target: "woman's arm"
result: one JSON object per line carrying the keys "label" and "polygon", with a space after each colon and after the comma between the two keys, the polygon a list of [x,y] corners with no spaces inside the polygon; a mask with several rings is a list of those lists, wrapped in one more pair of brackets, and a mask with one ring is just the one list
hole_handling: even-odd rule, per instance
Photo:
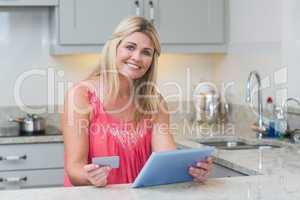
{"label": "woman's arm", "polygon": [[156,152],[161,151],[175,150],[176,149],[176,145],[173,137],[171,132],[168,108],[166,103],[162,98],[161,104],[159,108],[159,111],[154,121],[152,137],[152,151]]}
{"label": "woman's arm", "polygon": [[[158,114],[156,119],[154,122],[154,127],[152,137],[152,151],[158,152],[159,151],[163,151],[174,150],[176,149],[176,145],[171,132],[170,125],[168,109],[165,101],[162,101],[160,108],[159,114]],[[193,181],[201,183],[205,182],[209,175],[210,175],[212,168],[212,158],[209,157],[207,160],[200,161],[195,164],[197,165],[189,168],[189,174],[193,177]]]}
{"label": "woman's arm", "polygon": [[61,116],[61,123],[63,134],[64,139],[65,163],[65,168],[67,173],[70,180],[73,185],[86,185],[90,183],[86,178],[84,174],[83,167],[87,164],[88,154],[88,137],[89,115],[89,103],[87,97],[87,89],[82,86],[78,85],[70,89],[68,93],[65,98],[64,107],[64,111]]}
{"label": "woman's arm", "polygon": [[91,164],[87,164],[88,160],[88,132],[90,120],[90,112],[91,108],[88,99],[87,88],[85,84],[81,85],[78,85],[71,89],[67,95],[65,100],[64,111],[62,115],[62,127],[64,138],[65,156],[65,168],[70,181],[74,185],[94,185],[100,187],[107,185],[107,177],[111,169],[110,167],[101,167],[97,165]]}

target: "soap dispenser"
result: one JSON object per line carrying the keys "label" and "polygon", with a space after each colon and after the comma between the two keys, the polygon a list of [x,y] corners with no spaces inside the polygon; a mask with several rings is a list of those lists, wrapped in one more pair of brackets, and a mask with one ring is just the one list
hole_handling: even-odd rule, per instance
{"label": "soap dispenser", "polygon": [[278,107],[277,109],[275,121],[275,135],[280,139],[284,139],[286,135],[287,127],[287,121],[283,111],[282,107]]}
{"label": "soap dispenser", "polygon": [[269,115],[268,118],[268,127],[267,136],[270,137],[276,137],[275,130],[275,117],[276,119],[275,112],[275,106],[274,106],[272,97],[269,96],[267,99],[266,109]]}

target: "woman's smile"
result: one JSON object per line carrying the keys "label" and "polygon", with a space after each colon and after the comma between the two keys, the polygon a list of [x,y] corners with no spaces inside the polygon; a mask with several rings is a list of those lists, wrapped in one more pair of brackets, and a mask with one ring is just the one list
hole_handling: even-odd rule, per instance
{"label": "woman's smile", "polygon": [[116,65],[119,73],[133,80],[138,79],[144,76],[144,75],[150,67],[152,63],[154,51],[154,46],[152,42],[148,36],[143,33],[139,32],[135,32],[124,39],[120,44],[117,49],[117,56]]}
{"label": "woman's smile", "polygon": [[127,62],[126,65],[130,68],[134,69],[135,70],[141,69],[142,67],[136,64]]}

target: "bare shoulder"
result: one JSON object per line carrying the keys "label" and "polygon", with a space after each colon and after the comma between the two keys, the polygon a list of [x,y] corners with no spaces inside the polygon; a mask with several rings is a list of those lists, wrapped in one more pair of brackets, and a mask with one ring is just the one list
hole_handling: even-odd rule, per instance
{"label": "bare shoulder", "polygon": [[81,84],[90,91],[95,92],[97,96],[101,99],[102,99],[103,95],[104,88],[104,84],[101,76],[94,76],[87,80],[84,81],[83,80]]}
{"label": "bare shoulder", "polygon": [[64,113],[68,113],[72,112],[74,113],[87,115],[90,113],[91,107],[89,100],[89,91],[95,91],[95,81],[91,79],[87,80],[81,81],[73,85],[67,92],[65,96],[64,103]]}
{"label": "bare shoulder", "polygon": [[176,149],[176,145],[174,141],[170,127],[170,123],[169,114],[167,103],[164,98],[160,95],[159,111],[158,111],[154,121],[154,127],[152,137],[152,148],[154,152],[167,151],[174,150]]}
{"label": "bare shoulder", "polygon": [[88,106],[88,93],[91,92],[97,92],[98,90],[100,81],[95,77],[93,77],[93,78],[81,81],[72,86],[68,91],[66,95],[66,98],[64,98],[68,101],[64,103],[68,103],[72,102],[74,106],[75,105],[80,107],[84,106]]}
{"label": "bare shoulder", "polygon": [[83,106],[87,106],[88,104],[88,93],[89,89],[81,82],[80,82],[71,87],[67,92],[66,96],[65,97],[65,107],[66,105],[71,106],[78,106],[82,107]]}

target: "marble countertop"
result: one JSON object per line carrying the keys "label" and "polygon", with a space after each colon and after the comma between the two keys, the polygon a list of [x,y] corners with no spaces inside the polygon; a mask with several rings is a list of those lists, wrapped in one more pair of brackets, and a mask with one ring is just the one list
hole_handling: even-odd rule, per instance
{"label": "marble countertop", "polygon": [[130,185],[118,185],[108,186],[104,188],[97,188],[88,186],[68,188],[52,188],[30,189],[14,191],[0,191],[1,199],[12,200],[24,200],[28,199],[51,200],[63,200],[67,199],[78,200],[92,200],[99,199],[103,200],[107,199],[138,200],[142,199],[147,200],[158,199],[163,200],[167,199],[178,200],[186,199],[184,200],[197,200],[201,199],[210,200],[257,200],[261,199],[270,200],[297,200],[300,198],[299,189],[299,176],[290,178],[288,183],[284,183],[280,176],[251,176],[247,177],[223,178],[209,180],[203,185],[190,182],[188,183],[175,184],[136,189],[130,188]]}
{"label": "marble countertop", "polygon": [[18,132],[18,129],[13,129],[11,130],[14,136],[4,136],[0,137],[0,145],[9,144],[27,144],[44,143],[63,142],[63,137],[61,132],[57,127],[53,126],[48,126],[46,132],[47,133],[43,135],[27,136],[20,136],[15,132]]}
{"label": "marble countertop", "polygon": [[14,200],[37,199],[49,200],[52,199],[76,199],[93,200],[97,198],[106,199],[179,199],[220,199],[224,200],[245,199],[251,200],[261,199],[274,200],[278,199],[293,200],[300,199],[300,149],[299,145],[291,144],[284,141],[280,141],[272,139],[264,139],[260,141],[256,140],[253,133],[245,133],[242,135],[218,135],[212,134],[204,136],[194,132],[190,135],[183,134],[182,128],[173,133],[177,144],[190,148],[195,148],[203,146],[196,141],[229,140],[243,140],[254,144],[258,143],[271,144],[282,146],[282,148],[241,150],[216,150],[214,154],[215,162],[222,165],[249,175],[245,176],[225,178],[214,178],[210,179],[204,184],[197,184],[192,182],[159,186],[137,189],[133,189],[130,184],[116,185],[111,185],[104,188],[97,188],[90,186],[67,188],[52,188],[30,189],[3,191],[0,192],[1,198]]}
{"label": "marble countertop", "polygon": [[0,137],[0,145],[9,144],[27,144],[44,143],[63,142],[63,136],[60,134],[47,134],[49,135],[31,136],[25,136],[7,137]]}

